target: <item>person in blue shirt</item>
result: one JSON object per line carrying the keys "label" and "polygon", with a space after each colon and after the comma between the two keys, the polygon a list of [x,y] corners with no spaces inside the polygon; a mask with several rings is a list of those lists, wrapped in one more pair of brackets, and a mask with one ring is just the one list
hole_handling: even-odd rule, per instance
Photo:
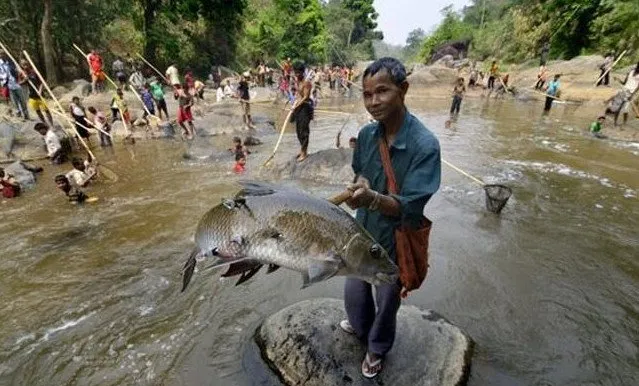
{"label": "person in blue shirt", "polygon": [[155,115],[155,109],[153,96],[151,92],[149,83],[145,83],[143,87],[141,97],[145,107],[143,117],[144,120],[147,120],[148,114]]}
{"label": "person in blue shirt", "polygon": [[[355,143],[352,167],[358,179],[347,188],[354,193],[347,203],[350,207],[357,210],[356,218],[364,227],[386,250],[396,262],[394,232],[400,225],[418,228],[425,220],[423,213],[424,207],[440,186],[441,172],[440,146],[437,138],[419,120],[407,110],[404,101],[409,86],[404,65],[395,58],[382,58],[371,64],[363,73],[363,95],[365,108],[375,120],[362,128]],[[376,286],[376,302],[373,297],[371,285],[359,279],[347,278],[344,291],[345,307],[348,318],[339,323],[343,330],[356,336],[367,343],[367,352],[362,364],[362,374],[368,378],[374,377],[381,371],[384,358],[395,342],[396,318],[404,291],[399,280],[394,284]],[[394,195],[389,193],[379,148],[380,141],[386,141],[389,148],[392,165],[400,194]]]}
{"label": "person in blue shirt", "polygon": [[546,89],[546,98],[544,110],[545,113],[548,113],[551,109],[554,99],[559,97],[560,82],[559,81],[561,74],[556,74],[553,79],[548,85]]}

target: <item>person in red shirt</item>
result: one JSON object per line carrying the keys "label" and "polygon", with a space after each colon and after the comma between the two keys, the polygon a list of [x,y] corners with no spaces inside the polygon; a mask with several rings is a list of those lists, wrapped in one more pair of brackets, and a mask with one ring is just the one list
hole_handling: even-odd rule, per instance
{"label": "person in red shirt", "polygon": [[2,189],[2,196],[5,198],[13,198],[19,196],[21,191],[20,186],[18,182],[14,180],[13,176],[6,174],[3,168],[0,168],[0,185]]}
{"label": "person in red shirt", "polygon": [[103,62],[101,57],[98,53],[94,48],[88,56],[87,55],[87,60],[90,68],[92,83],[92,90],[93,94],[97,94],[98,90],[103,90],[104,74],[102,69],[103,67]]}
{"label": "person in red shirt", "polygon": [[245,154],[241,152],[239,152],[235,154],[235,158],[236,162],[233,168],[233,172],[237,174],[241,174],[245,172],[246,158]]}

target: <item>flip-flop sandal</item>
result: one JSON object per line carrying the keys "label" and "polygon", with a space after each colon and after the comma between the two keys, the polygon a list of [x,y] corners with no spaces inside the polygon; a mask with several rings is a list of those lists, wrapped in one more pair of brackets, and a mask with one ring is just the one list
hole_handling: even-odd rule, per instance
{"label": "flip-flop sandal", "polygon": [[342,320],[339,324],[340,328],[345,332],[352,335],[355,335],[355,331],[354,329],[348,320],[344,319],[346,320]]}
{"label": "flip-flop sandal", "polygon": [[362,375],[366,378],[370,379],[375,377],[381,372],[383,367],[382,364],[382,357],[372,362],[369,355],[367,352],[361,366]]}

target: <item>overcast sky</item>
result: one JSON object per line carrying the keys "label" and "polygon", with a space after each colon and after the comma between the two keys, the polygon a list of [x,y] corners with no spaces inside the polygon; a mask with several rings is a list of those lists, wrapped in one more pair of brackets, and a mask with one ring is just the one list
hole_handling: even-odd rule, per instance
{"label": "overcast sky", "polygon": [[470,0],[374,0],[374,7],[379,14],[378,23],[378,28],[382,30],[384,34],[384,41],[391,44],[399,44],[404,45],[409,32],[419,27],[428,32],[440,22],[442,18],[439,10],[451,4],[458,10],[469,4]]}

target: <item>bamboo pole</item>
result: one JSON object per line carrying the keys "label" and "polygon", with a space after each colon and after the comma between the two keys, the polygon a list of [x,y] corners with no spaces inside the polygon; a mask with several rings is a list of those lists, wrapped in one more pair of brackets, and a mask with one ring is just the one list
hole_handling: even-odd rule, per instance
{"label": "bamboo pole", "polygon": [[[64,114],[64,110],[62,106],[51,90],[49,86],[35,65],[27,52],[23,50],[23,53],[31,66],[35,73],[38,77],[60,111],[60,113]],[[70,125],[77,136],[78,139],[92,159],[97,162],[97,159],[88,146],[84,140],[79,134],[75,125],[68,116],[64,115],[67,122]]]}
{"label": "bamboo pole", "polygon": [[597,80],[594,85],[595,88],[599,82],[609,73],[612,69],[623,57],[626,54],[627,50],[624,50],[615,61]]}
{"label": "bamboo pole", "polygon": [[269,158],[262,164],[262,168],[263,167],[269,164],[270,162],[274,157],[278,149],[289,121],[294,111],[298,106],[300,104],[295,104],[291,110],[290,110],[285,119],[281,129],[280,134],[277,141],[273,151]]}
{"label": "bamboo pole", "polygon": [[163,79],[164,79],[167,84],[171,83],[170,82],[165,76],[164,74],[163,74],[155,67],[149,62],[141,55],[138,53],[135,54],[146,64],[152,69]]}
{"label": "bamboo pole", "polygon": [[442,159],[442,162],[452,169],[469,178],[480,185],[484,187],[485,183],[479,179],[473,176],[459,168],[445,160],[446,159]]}

